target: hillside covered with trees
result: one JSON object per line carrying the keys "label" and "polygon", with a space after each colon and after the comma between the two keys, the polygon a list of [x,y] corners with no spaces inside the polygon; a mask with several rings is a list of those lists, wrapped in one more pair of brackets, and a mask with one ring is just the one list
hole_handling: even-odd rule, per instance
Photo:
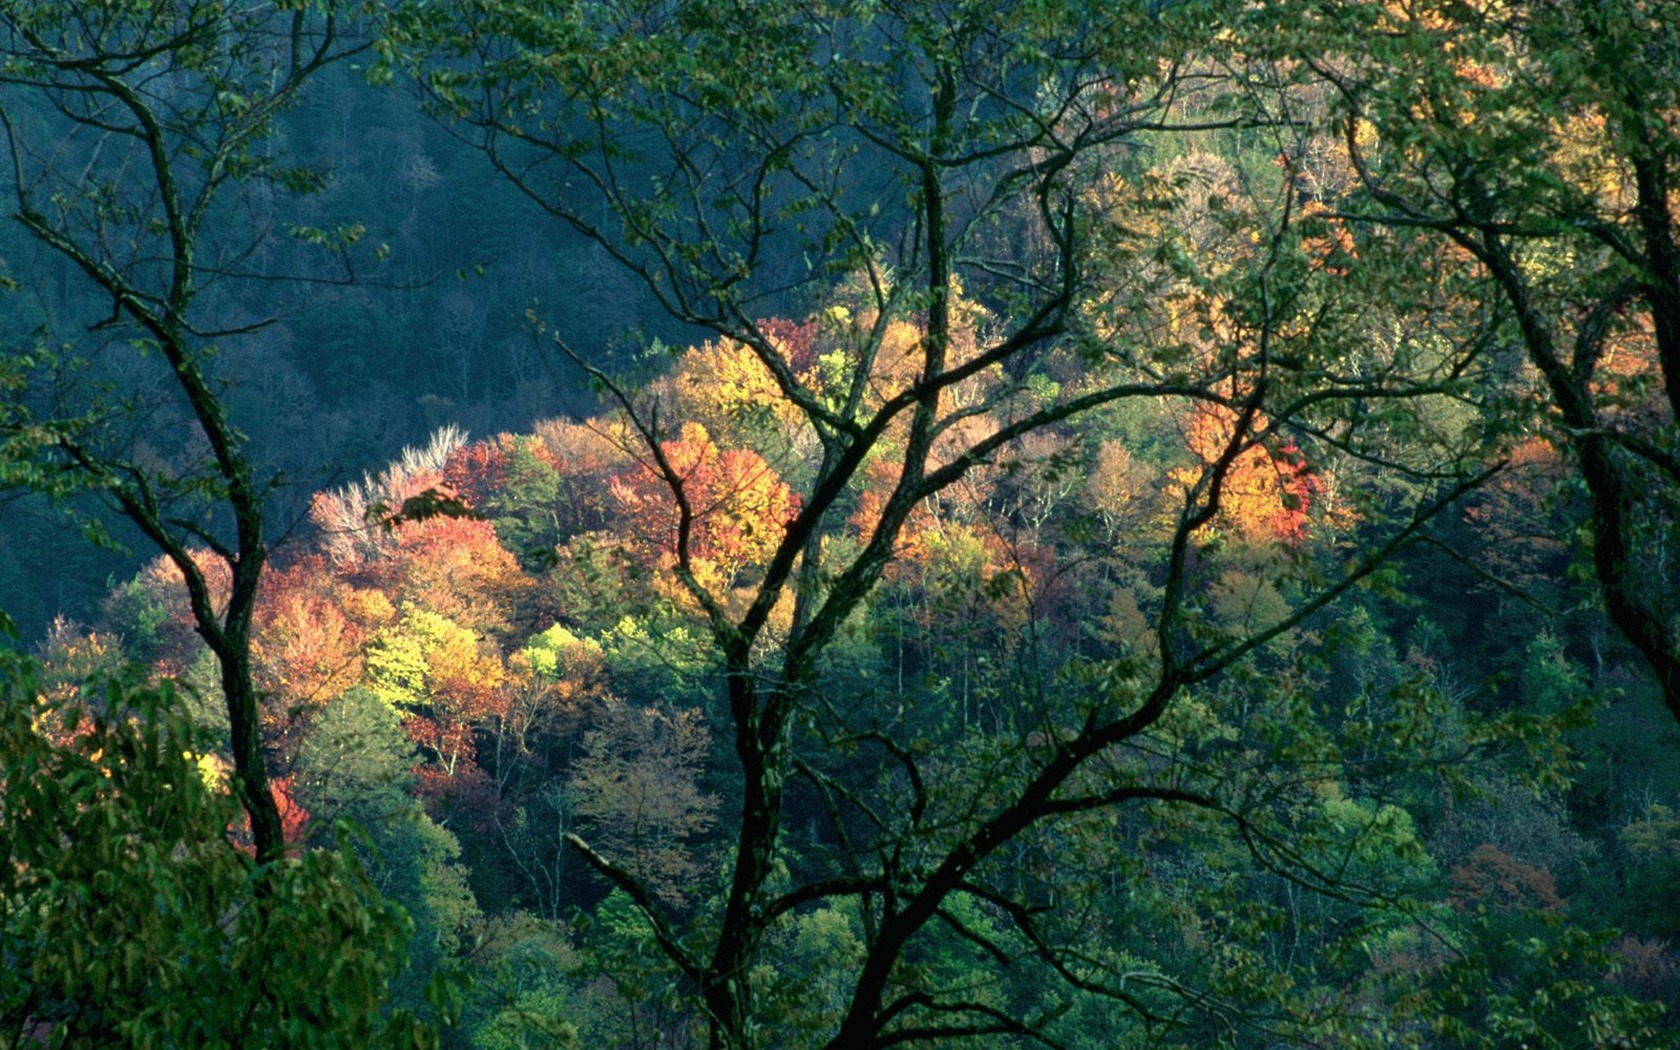
{"label": "hillside covered with trees", "polygon": [[886,1047],[1584,1047],[1680,1045],[1680,225],[1680,14],[1652,2],[812,2],[481,0],[424,3],[0,0],[0,198],[11,221],[0,233],[0,582],[0,866],[0,1046]]}

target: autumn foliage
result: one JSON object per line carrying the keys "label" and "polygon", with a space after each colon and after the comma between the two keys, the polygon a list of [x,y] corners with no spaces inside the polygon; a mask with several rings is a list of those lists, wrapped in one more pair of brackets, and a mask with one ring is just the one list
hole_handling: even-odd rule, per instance
{"label": "autumn foliage", "polygon": [[1318,482],[1296,445],[1283,441],[1274,449],[1250,435],[1265,430],[1265,420],[1254,421],[1251,432],[1236,436],[1238,414],[1229,408],[1201,406],[1191,412],[1186,427],[1185,443],[1195,458],[1196,467],[1175,469],[1172,476],[1188,489],[1209,477],[1218,464],[1227,463],[1219,486],[1219,515],[1215,524],[1249,543],[1296,543],[1305,538]]}
{"label": "autumn foliage", "polygon": [[696,423],[685,424],[680,438],[661,443],[663,462],[648,460],[612,479],[611,490],[624,524],[639,543],[644,558],[654,564],[688,563],[696,574],[716,586],[733,586],[742,572],[753,566],[762,566],[776,549],[786,525],[798,511],[799,499],[759,454],[746,449],[720,449],[705,428]]}

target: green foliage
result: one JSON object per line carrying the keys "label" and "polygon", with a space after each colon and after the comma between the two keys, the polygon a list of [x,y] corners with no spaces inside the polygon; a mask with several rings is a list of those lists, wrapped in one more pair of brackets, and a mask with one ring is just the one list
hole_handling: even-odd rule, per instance
{"label": "green foliage", "polygon": [[596,950],[609,954],[623,956],[650,955],[656,951],[653,941],[653,929],[642,911],[623,890],[614,889],[595,909],[590,939]]}
{"label": "green foliage", "polygon": [[1511,916],[1482,914],[1470,919],[1463,927],[1464,940],[1455,958],[1421,980],[1423,991],[1407,1005],[1415,1005],[1434,1034],[1468,1050],[1501,1050],[1518,1045],[1553,1050],[1587,1046],[1673,1047],[1680,1044],[1680,1037],[1654,1027],[1665,1011],[1660,1003],[1642,1003],[1607,986],[1603,976],[1616,964],[1605,949],[1606,936],[1532,917],[1513,923]]}
{"label": "green foliage", "polygon": [[122,638],[126,653],[131,660],[143,664],[151,661],[160,642],[160,631],[169,619],[169,610],[138,580],[131,580],[113,589],[105,604],[105,616]]}
{"label": "green foliage", "polygon": [[1680,817],[1672,806],[1652,802],[1618,831],[1618,844],[1626,853],[1625,886],[1620,889],[1614,912],[1621,921],[1640,928],[1649,935],[1672,938],[1680,935]]}
{"label": "green foliage", "polygon": [[410,803],[406,790],[411,785],[414,748],[402,731],[398,716],[377,692],[359,686],[328,704],[317,716],[298,750],[298,789],[306,807],[329,827],[342,816],[370,829],[393,821]]}
{"label": "green foliage", "polygon": [[680,622],[639,620],[626,615],[609,631],[600,636],[599,644],[613,683],[622,695],[636,702],[648,702],[658,699],[673,705],[704,697],[704,675],[714,661],[697,632]]}
{"label": "green foliage", "polygon": [[402,910],[381,900],[358,863],[341,852],[309,849],[270,866],[255,866],[227,837],[238,808],[207,756],[213,745],[184,718],[175,689],[119,675],[102,681],[97,701],[51,702],[40,697],[37,670],[26,661],[0,652],[0,917],[0,1018],[7,1042],[43,1035],[52,1045],[351,1047],[436,1045],[436,1034],[404,1010],[389,1015],[382,1009],[412,926]]}
{"label": "green foliage", "polygon": [[1528,643],[1519,683],[1525,707],[1537,713],[1550,715],[1566,710],[1588,698],[1590,691],[1583,668],[1569,659],[1555,636],[1543,631]]}
{"label": "green foliage", "polygon": [[521,652],[534,673],[559,681],[579,674],[579,664],[591,664],[599,660],[604,651],[600,643],[592,639],[578,637],[561,624],[556,623],[546,630],[531,637]]}
{"label": "green foliage", "polygon": [[544,989],[521,992],[513,996],[510,1002],[474,1031],[474,1044],[482,1050],[572,1050],[580,1045],[576,1027],[565,1019],[567,998],[556,990]]}
{"label": "green foliage", "polygon": [[511,442],[505,447],[500,466],[499,484],[480,509],[495,524],[498,537],[506,548],[516,553],[524,564],[540,567],[552,563],[555,544],[568,537],[561,535],[559,525],[560,477],[551,460],[537,453],[543,447],[534,437]]}
{"label": "green foliage", "polygon": [[[393,990],[395,1001],[420,1009],[434,977],[447,971],[446,961],[461,948],[463,935],[479,917],[479,909],[460,861],[461,848],[453,833],[434,822],[407,790],[413,780],[414,748],[402,730],[398,717],[375,692],[356,687],[323,709],[299,747],[294,783],[297,800],[315,817],[318,838],[357,855],[370,882],[384,899],[403,908],[413,924],[406,964]],[[346,840],[340,837],[341,820],[358,831]]]}
{"label": "green foliage", "polygon": [[405,522],[420,522],[442,517],[473,519],[481,516],[458,498],[430,487],[420,493],[406,497],[397,509],[379,500],[370,501],[366,509],[367,521],[389,532]]}
{"label": "green foliage", "polygon": [[560,1050],[581,1045],[574,1019],[580,1011],[574,1002],[572,979],[579,971],[579,961],[558,924],[539,920],[527,913],[517,912],[484,923],[478,932],[477,970],[467,1028],[472,1031],[474,1044],[484,1050]]}

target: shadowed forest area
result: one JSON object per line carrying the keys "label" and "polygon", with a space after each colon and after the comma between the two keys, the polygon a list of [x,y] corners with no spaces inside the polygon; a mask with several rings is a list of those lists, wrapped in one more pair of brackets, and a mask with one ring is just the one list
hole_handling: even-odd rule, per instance
{"label": "shadowed forest area", "polygon": [[0,0],[0,897],[0,1047],[992,1048],[1584,1048],[1680,1046],[1680,11],[1648,0],[1009,0],[733,0]]}

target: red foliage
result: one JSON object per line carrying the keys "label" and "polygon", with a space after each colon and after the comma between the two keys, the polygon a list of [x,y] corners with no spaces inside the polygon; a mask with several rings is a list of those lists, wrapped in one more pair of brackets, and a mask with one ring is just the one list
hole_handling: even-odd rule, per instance
{"label": "red foliage", "polygon": [[439,824],[471,827],[476,830],[487,830],[493,826],[500,801],[496,784],[489,774],[468,757],[450,769],[428,764],[416,769],[415,795],[422,800],[429,815]]}
{"label": "red foliage", "polygon": [[444,466],[442,476],[443,485],[475,509],[483,509],[491,496],[503,491],[513,479],[509,461],[514,451],[524,451],[552,469],[560,471],[560,463],[541,441],[502,433],[492,440],[474,442],[456,451]]}
{"label": "red foliage", "polygon": [[271,785],[280,814],[284,841],[290,846],[296,847],[302,843],[311,815],[293,796],[291,776],[285,776],[272,781]]}
{"label": "red foliage", "polygon": [[500,490],[506,484],[508,450],[500,442],[480,441],[468,445],[456,451],[445,465],[443,471],[444,482],[470,506],[476,509],[484,507],[488,496]]}
{"label": "red foliage", "polygon": [[[283,838],[289,856],[295,856],[302,850],[307,833],[311,814],[293,798],[291,776],[272,778],[270,785],[281,819]],[[236,848],[250,856],[255,856],[255,846],[251,836],[248,815],[241,810],[240,820],[228,827],[228,834]]]}
{"label": "red foliage", "polygon": [[259,689],[273,698],[280,710],[324,704],[354,685],[361,675],[364,631],[342,608],[349,588],[332,578],[322,557],[313,555],[284,568],[273,568],[264,576],[262,597],[258,603],[252,649],[255,678]]}
{"label": "red foliage", "polygon": [[815,365],[817,360],[817,337],[820,325],[814,320],[801,323],[779,318],[772,318],[759,322],[759,327],[782,355],[795,375],[803,375]]}

